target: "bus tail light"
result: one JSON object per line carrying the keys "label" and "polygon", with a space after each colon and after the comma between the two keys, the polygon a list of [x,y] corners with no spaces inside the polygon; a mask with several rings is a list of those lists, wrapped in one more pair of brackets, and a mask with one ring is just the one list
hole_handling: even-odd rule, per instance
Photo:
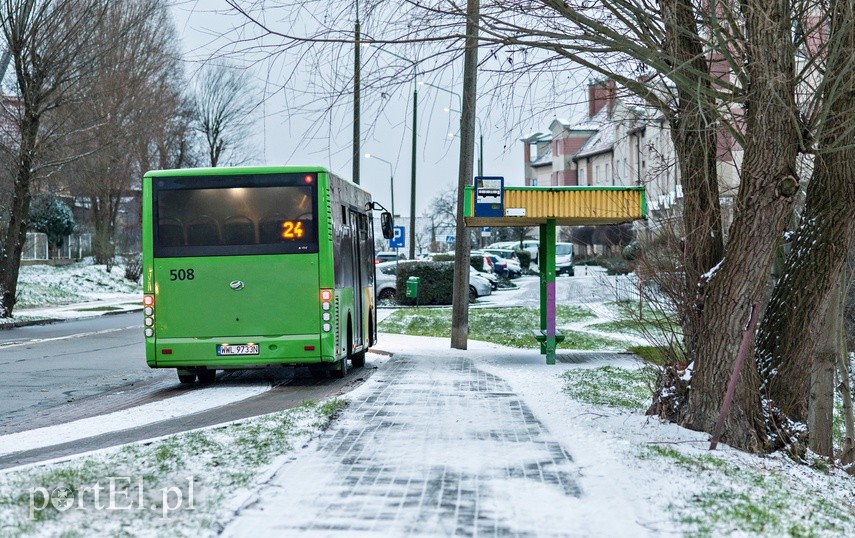
{"label": "bus tail light", "polygon": [[329,289],[321,289],[320,294],[322,313],[322,328],[324,332],[331,332],[331,325],[329,322],[331,319],[331,303],[333,296],[333,290]]}
{"label": "bus tail light", "polygon": [[145,327],[144,332],[146,337],[152,337],[154,334],[154,295],[144,295],[143,299],[144,311],[144,323]]}

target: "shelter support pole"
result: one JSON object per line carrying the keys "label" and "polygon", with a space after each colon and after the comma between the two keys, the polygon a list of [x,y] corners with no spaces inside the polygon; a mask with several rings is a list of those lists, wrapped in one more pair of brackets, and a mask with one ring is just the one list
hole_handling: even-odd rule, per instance
{"label": "shelter support pole", "polygon": [[541,330],[544,331],[545,338],[541,348],[541,353],[546,355],[546,363],[551,365],[556,363],[556,295],[555,280],[556,276],[555,265],[556,224],[554,219],[548,219],[545,224],[540,225],[540,238],[538,258],[541,288]]}

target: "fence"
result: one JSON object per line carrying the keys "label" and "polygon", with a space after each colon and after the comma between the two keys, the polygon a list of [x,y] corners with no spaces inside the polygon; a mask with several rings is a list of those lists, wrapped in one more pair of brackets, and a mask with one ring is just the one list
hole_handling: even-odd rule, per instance
{"label": "fence", "polygon": [[26,235],[26,240],[24,245],[21,259],[24,261],[45,260],[49,260],[49,247],[47,235],[43,233],[29,232]]}
{"label": "fence", "polygon": [[22,255],[22,261],[46,261],[50,259],[81,259],[92,254],[91,238],[91,234],[87,233],[79,234],[73,234],[65,238],[63,245],[57,248],[53,248],[49,247],[48,239],[46,233],[34,232],[27,232]]}

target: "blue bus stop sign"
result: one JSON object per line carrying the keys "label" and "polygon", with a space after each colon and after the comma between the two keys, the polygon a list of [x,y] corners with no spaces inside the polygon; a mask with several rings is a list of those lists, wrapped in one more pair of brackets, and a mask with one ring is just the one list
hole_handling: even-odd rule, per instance
{"label": "blue bus stop sign", "polygon": [[405,226],[395,226],[393,229],[394,233],[393,238],[389,240],[389,249],[400,248],[405,248]]}
{"label": "blue bus stop sign", "polygon": [[474,208],[474,217],[504,217],[504,204],[503,193],[504,177],[492,177],[476,176],[474,180],[475,201]]}

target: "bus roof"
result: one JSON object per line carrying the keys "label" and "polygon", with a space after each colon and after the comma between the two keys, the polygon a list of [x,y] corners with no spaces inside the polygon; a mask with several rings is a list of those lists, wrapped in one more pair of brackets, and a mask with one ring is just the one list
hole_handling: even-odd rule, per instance
{"label": "bus roof", "polygon": [[165,177],[188,176],[199,176],[251,174],[282,173],[295,173],[308,172],[329,173],[329,170],[320,166],[244,166],[242,167],[212,167],[169,169],[163,170],[151,170],[145,173],[145,177]]}

